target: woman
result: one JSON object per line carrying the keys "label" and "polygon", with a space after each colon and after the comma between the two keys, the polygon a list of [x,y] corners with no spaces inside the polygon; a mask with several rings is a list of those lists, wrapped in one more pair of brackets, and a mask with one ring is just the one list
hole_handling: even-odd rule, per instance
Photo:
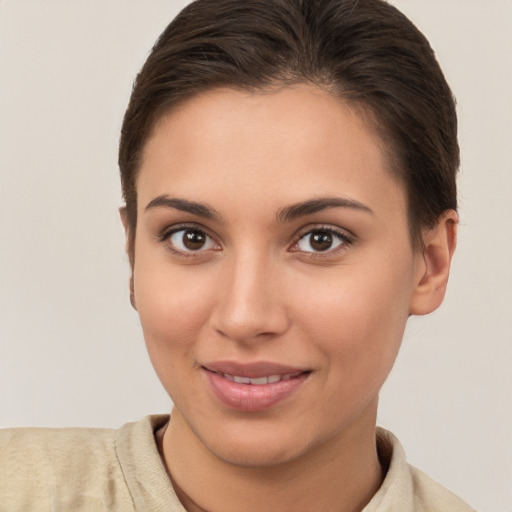
{"label": "woman", "polygon": [[130,301],[139,314],[149,354],[160,380],[176,405],[170,417],[151,417],[114,431],[2,431],[1,509],[124,510],[248,511],[261,509],[298,511],[471,510],[466,504],[408,464],[397,440],[390,433],[375,429],[378,393],[394,362],[408,316],[428,314],[443,302],[457,228],[455,175],[458,163],[454,101],[427,41],[405,17],[382,0],[270,1],[200,0],[187,7],[163,33],[138,76],[122,129],[119,161],[126,205],[121,211],[132,270]]}

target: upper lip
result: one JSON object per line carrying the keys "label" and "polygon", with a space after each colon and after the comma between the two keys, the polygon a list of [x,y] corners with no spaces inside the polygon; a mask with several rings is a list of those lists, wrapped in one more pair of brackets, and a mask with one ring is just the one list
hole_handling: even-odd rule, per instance
{"label": "upper lip", "polygon": [[291,375],[309,371],[307,368],[295,367],[274,362],[262,361],[247,363],[243,363],[232,361],[216,361],[202,364],[202,368],[217,373],[252,378],[267,377],[273,375]]}

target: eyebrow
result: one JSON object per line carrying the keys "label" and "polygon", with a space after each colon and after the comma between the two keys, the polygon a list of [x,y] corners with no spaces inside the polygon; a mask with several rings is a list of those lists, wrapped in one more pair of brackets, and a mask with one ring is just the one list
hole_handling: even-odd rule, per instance
{"label": "eyebrow", "polygon": [[[327,197],[309,200],[291,205],[278,211],[276,215],[277,220],[282,223],[287,222],[331,208],[347,208],[369,213],[373,215],[374,213],[369,207],[358,201],[352,199],[339,197]],[[175,209],[209,219],[221,220],[222,217],[218,211],[206,204],[178,198],[172,198],[165,194],[157,197],[150,201],[145,207],[145,211],[154,208],[162,207]]]}
{"label": "eyebrow", "polygon": [[279,222],[284,222],[291,221],[304,216],[309,215],[331,208],[347,208],[369,213],[373,215],[374,213],[369,207],[358,201],[352,199],[339,197],[325,197],[310,200],[288,206],[280,210],[277,214],[277,218]]}
{"label": "eyebrow", "polygon": [[220,220],[222,216],[215,209],[205,204],[178,198],[172,198],[167,195],[160,195],[149,202],[145,207],[145,211],[154,208],[162,207],[167,208],[171,208],[196,215],[204,218]]}

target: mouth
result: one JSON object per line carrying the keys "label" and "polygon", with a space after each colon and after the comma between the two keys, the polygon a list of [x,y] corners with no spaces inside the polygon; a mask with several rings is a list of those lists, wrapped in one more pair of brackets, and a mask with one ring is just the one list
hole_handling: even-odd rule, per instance
{"label": "mouth", "polygon": [[296,373],[281,375],[278,374],[253,378],[225,373],[217,373],[229,381],[234,382],[238,384],[259,385],[274,384],[282,381],[286,381],[297,377],[303,373],[307,372],[298,372]]}
{"label": "mouth", "polygon": [[311,374],[312,370],[305,370],[273,363],[258,363],[246,365],[230,362],[220,362],[201,366],[210,388],[216,398],[225,406],[231,409],[248,412],[253,412],[266,410],[291,397],[299,391]]}
{"label": "mouth", "polygon": [[221,375],[230,380],[236,379],[244,381],[239,383],[247,384],[254,380],[266,378],[267,382],[251,382],[254,384],[267,384],[269,379],[271,384],[274,381],[287,380],[305,372],[312,372],[307,368],[287,365],[269,361],[259,361],[248,363],[242,363],[235,361],[216,361],[203,364],[202,368],[213,373]]}

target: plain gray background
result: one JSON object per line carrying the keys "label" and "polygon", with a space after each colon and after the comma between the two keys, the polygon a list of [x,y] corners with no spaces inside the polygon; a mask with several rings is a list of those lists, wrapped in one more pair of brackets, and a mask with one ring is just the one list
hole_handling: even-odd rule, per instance
{"label": "plain gray background", "polygon": [[[127,282],[129,271],[117,209],[121,202],[116,157],[119,129],[134,77],[158,34],[186,2],[167,0],[0,0],[0,426],[118,426],[148,414],[169,411],[170,403],[150,367],[136,314],[129,306]],[[441,309],[429,317],[411,319],[399,359],[382,393],[380,424],[394,431],[401,440],[411,461],[482,511],[512,512],[512,150],[512,4],[511,0],[395,0],[397,4],[430,38],[458,100],[463,165],[460,176],[460,235],[447,298]]]}

